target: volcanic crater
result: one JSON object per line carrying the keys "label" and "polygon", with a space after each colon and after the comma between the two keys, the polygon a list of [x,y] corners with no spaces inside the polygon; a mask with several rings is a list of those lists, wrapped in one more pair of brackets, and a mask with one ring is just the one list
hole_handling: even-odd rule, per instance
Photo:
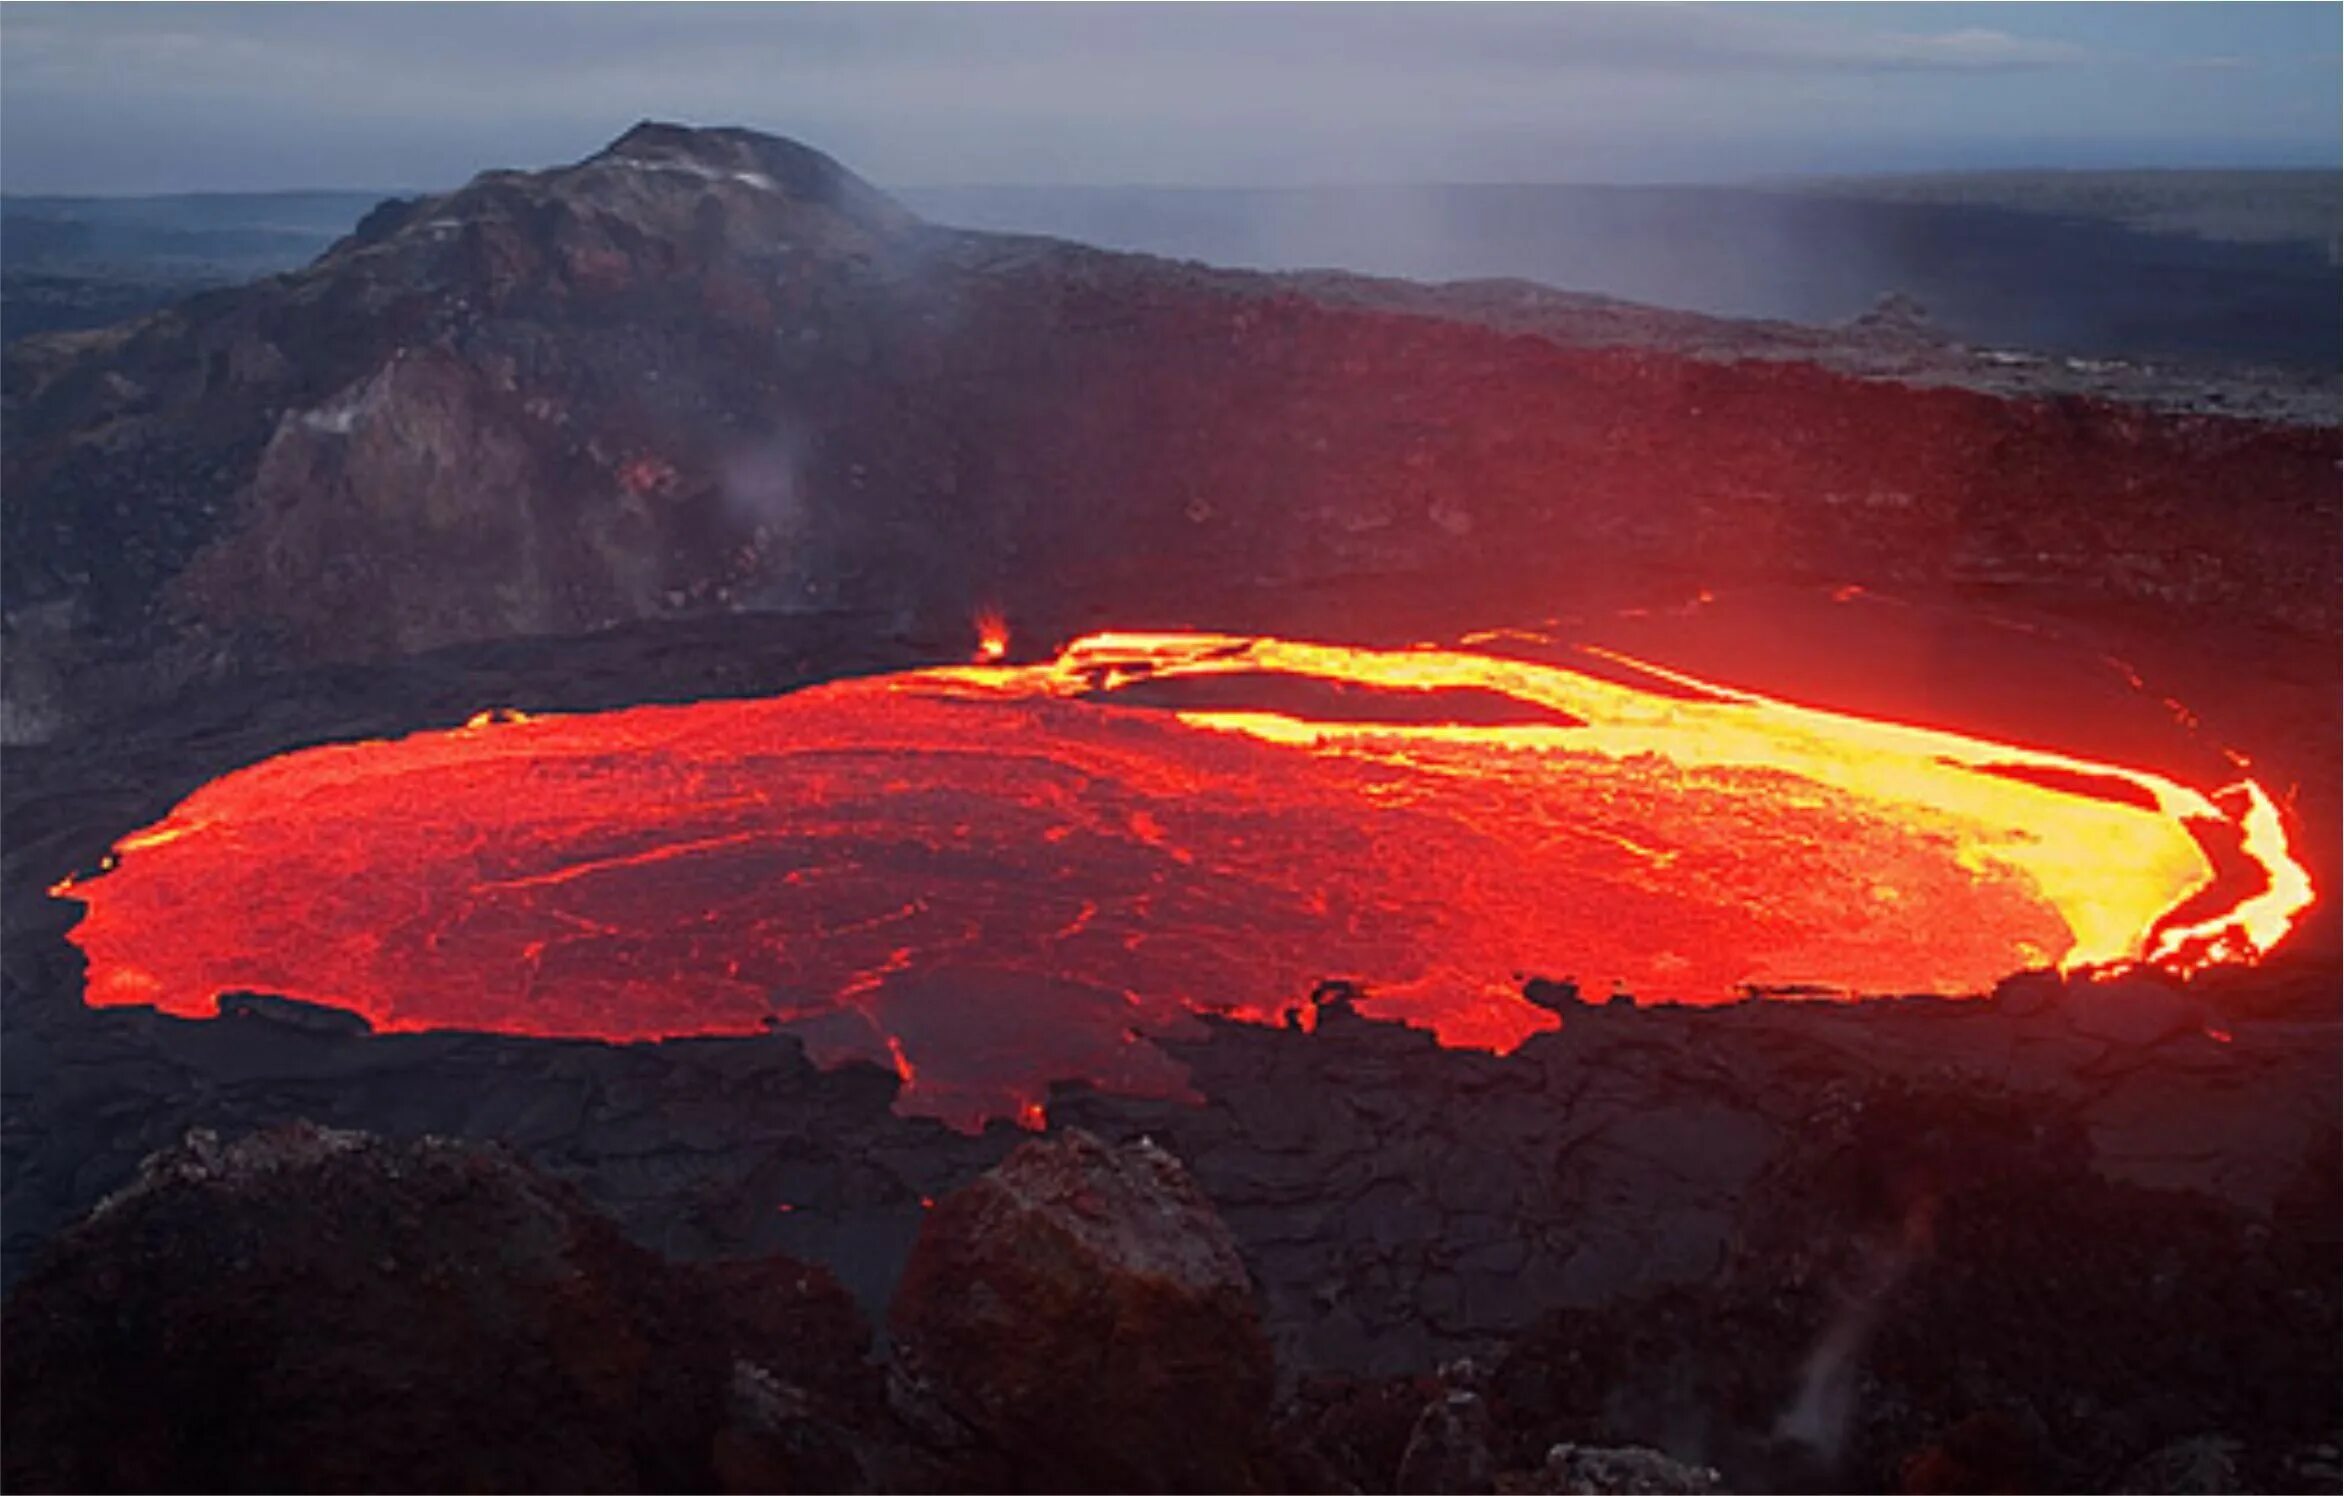
{"label": "volcanic crater", "polygon": [[[1800,1306],[1701,1371],[1722,1386],[1763,1355],[1761,1413],[1722,1394],[1696,1437],[1631,1367],[1605,1430],[1722,1457],[1757,1441],[1843,1314],[1774,1231],[1902,1241],[1908,1222],[1822,1188],[1851,1135],[1892,1197],[1934,1189],[1965,1138],[2027,1137],[2028,1185],[2145,1220],[2201,1209],[2256,1275],[2286,1272],[2336,1142],[2336,430],[1856,376],[1746,351],[1732,325],[1668,319],[1673,346],[1604,341],[1622,314],[1491,328],[1466,292],[1243,274],[924,224],[817,152],[749,132],[643,125],[588,161],[382,208],[314,266],[98,334],[25,338],[7,351],[6,1198],[8,1272],[192,1125],[239,1132],[287,1120],[503,1141],[580,1187],[646,1245],[693,1258],[785,1250],[832,1266],[869,1308],[885,1305],[927,1207],[1038,1129],[1153,1138],[1185,1160],[1236,1238],[1286,1373],[1413,1374],[1459,1352],[1573,1357],[1572,1315],[1733,1320],[1755,1302]],[[1881,1324],[1957,1324],[2012,1238],[1957,1178],[1942,1246],[1909,1245],[1932,1319],[1883,1279]],[[1870,1400],[1815,1458],[1862,1485],[1914,1430],[1904,1392]],[[2206,1388],[2277,1385],[2300,1349],[2275,1328],[2192,1374]],[[2097,1481],[2180,1415],[2109,1383],[2138,1429],[2059,1470]],[[2247,1437],[2301,1442],[2325,1427],[2284,1398]],[[2042,1385],[2015,1333],[1982,1352],[2009,1388]],[[1846,1121],[1877,1101],[1902,1142]]]}

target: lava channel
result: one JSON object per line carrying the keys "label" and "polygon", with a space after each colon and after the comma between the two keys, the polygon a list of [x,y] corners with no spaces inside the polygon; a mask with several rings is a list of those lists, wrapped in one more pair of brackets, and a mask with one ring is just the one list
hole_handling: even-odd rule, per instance
{"label": "lava channel", "polygon": [[1080,1078],[1122,1094],[1185,1095],[1185,1073],[1154,1041],[1194,1031],[1199,1012],[1264,1023],[1303,1021],[1322,978],[1361,983],[1363,1012],[1428,1028],[1445,1044],[1505,1051],[1559,1019],[1520,994],[1524,974],[1574,978],[1594,996],[1715,1003],[1767,990],[1974,994],[2017,969],[2153,961],[2176,967],[2259,957],[2312,901],[2269,798],[2251,780],[2210,795],[2147,772],[1786,703],[1592,651],[1578,668],[1432,646],[1391,652],[1222,635],[1105,635],[1079,640],[1048,664],[954,666],[832,683],[775,698],[526,718],[485,714],[464,728],[291,752],[221,777],[118,846],[102,872],[55,890],[88,906],[71,937],[88,957],[87,1001],[210,1018],[227,992],[266,992],[349,1009],[385,1032],[461,1029],[620,1041],[790,1031],[821,1064],[866,1058],[902,1076],[899,1109],[970,1126],[995,1116],[1035,1123],[1050,1080]]}

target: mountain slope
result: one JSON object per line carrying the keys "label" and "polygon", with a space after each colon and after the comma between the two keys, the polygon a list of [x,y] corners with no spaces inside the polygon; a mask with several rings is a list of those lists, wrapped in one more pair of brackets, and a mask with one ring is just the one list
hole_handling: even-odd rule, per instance
{"label": "mountain slope", "polygon": [[456,641],[577,632],[624,620],[761,608],[858,607],[941,624],[991,602],[1038,621],[1270,623],[1303,584],[1365,573],[1406,573],[1422,616],[1450,629],[1545,612],[1586,589],[1633,577],[1806,579],[1932,588],[1994,584],[2248,615],[2288,629],[2334,632],[2334,435],[2072,402],[2045,405],[1860,382],[1801,365],[1707,363],[1646,349],[1586,349],[1463,322],[1315,299],[1287,280],[926,225],[819,152],[748,132],[643,124],[575,167],[486,174],[446,197],[384,205],[312,266],[100,332],[23,339],[6,352],[3,566],[13,705],[132,702],[218,671],[398,655]]}

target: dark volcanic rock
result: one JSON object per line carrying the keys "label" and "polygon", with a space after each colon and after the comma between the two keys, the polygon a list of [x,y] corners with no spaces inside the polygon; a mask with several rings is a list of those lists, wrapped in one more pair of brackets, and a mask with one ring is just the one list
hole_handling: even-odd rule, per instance
{"label": "dark volcanic rock", "polygon": [[818,152],[752,133],[642,126],[588,161],[540,173],[488,172],[458,191],[380,214],[309,267],[98,332],[21,339],[6,350],[1,535],[16,733],[220,673],[683,615],[850,605],[961,621],[982,601],[1058,635],[1095,622],[1242,626],[1329,577],[1405,573],[1423,610],[1450,631],[1552,612],[1557,579],[1662,573],[1711,585],[1748,576],[1917,588],[2029,588],[2333,638],[2334,433],[1867,382],[1788,362],[1727,363],[1458,321],[1439,296],[1310,292],[1308,283],[924,225]]}
{"label": "dark volcanic rock", "polygon": [[1262,1488],[1276,1479],[1269,1434],[1274,1371],[1245,1269],[1230,1236],[1175,1158],[1145,1142],[1117,1150],[1078,1130],[1020,1148],[997,1168],[939,1203],[922,1229],[890,1319],[905,1369],[923,1394],[965,1424],[1024,1489],[1241,1490]]}
{"label": "dark volcanic rock", "polygon": [[2248,1490],[2237,1464],[2238,1447],[2233,1441],[2211,1438],[2189,1439],[2157,1451],[2128,1471],[2119,1489],[2131,1493],[2158,1493],[2162,1496],[2216,1496]]}
{"label": "dark volcanic rock", "polygon": [[2271,1226],[2194,1197],[2112,1182],[2092,1172],[2085,1139],[2044,1109],[1917,1084],[1840,1089],[1796,1128],[1797,1143],[1758,1183],[1726,1268],[1712,1284],[1554,1316],[1512,1349],[1494,1381],[1521,1462],[1547,1440],[1643,1441],[1724,1467],[1728,1479],[1796,1489],[1836,1480],[1862,1490],[2104,1489],[2159,1447],[2214,1431],[2242,1441],[2257,1479],[2277,1483],[2287,1453],[2333,1432],[2340,1391],[2334,1339],[2338,1302],[2333,1258],[2313,1270]]}
{"label": "dark volcanic rock", "polygon": [[1493,1490],[1496,1472],[1490,1416],[1484,1397],[1470,1387],[1450,1386],[1423,1408],[1402,1454],[1394,1489],[1405,1496],[1475,1496]]}
{"label": "dark volcanic rock", "polygon": [[1544,1465],[1533,1480],[1509,1488],[1563,1496],[1614,1496],[1618,1493],[1634,1493],[1638,1496],[1701,1496],[1722,1489],[1717,1471],[1672,1460],[1654,1450],[1639,1448],[1595,1448],[1561,1443],[1549,1451]]}
{"label": "dark volcanic rock", "polygon": [[[764,1474],[819,1488],[861,1470],[841,1421],[868,1338],[842,1290],[823,1271],[781,1261],[679,1272],[629,1242],[575,1194],[491,1150],[431,1140],[403,1145],[299,1124],[225,1146],[203,1132],[145,1162],[140,1177],[60,1240],[6,1303],[6,1483],[14,1490],[697,1490],[714,1484],[720,1447],[758,1449]],[[746,1378],[788,1410],[747,1429],[734,1385]]]}
{"label": "dark volcanic rock", "polygon": [[1294,1489],[1373,1491],[1392,1490],[1428,1403],[1445,1395],[1442,1385],[1430,1375],[1365,1380],[1306,1374],[1282,1407],[1278,1432],[1290,1473],[1289,1485]]}

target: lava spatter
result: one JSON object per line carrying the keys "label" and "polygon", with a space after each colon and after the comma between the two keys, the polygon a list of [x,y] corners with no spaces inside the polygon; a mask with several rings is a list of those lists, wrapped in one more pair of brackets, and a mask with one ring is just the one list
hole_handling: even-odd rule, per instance
{"label": "lava spatter", "polygon": [[[1178,1095],[1185,1078],[1156,1040],[1193,1030],[1196,1013],[1278,1023],[1330,976],[1360,983],[1362,1011],[1428,1028],[1445,1044],[1505,1050],[1557,1019],[1518,994],[1525,972],[1666,1000],[1712,1003],[1767,989],[1972,993],[2025,966],[2253,959],[2283,935],[2312,897],[2269,798],[2250,780],[2215,796],[2142,771],[1787,703],[1598,651],[1573,668],[1468,649],[1381,650],[1210,634],[1100,634],[1039,665],[973,664],[833,683],[774,698],[560,716],[482,715],[459,729],[293,752],[223,776],[117,846],[111,868],[57,890],[89,906],[71,938],[89,955],[88,1001],[210,1017],[221,992],[259,990],[350,1008],[384,1031],[466,1029],[615,1040],[793,1031],[820,1062],[867,1058],[901,1077],[900,1108],[968,1125],[995,1116],[1034,1126],[1051,1079],[1082,1078],[1119,1093]],[[2240,867],[2216,868],[2215,845],[2240,847]]]}

